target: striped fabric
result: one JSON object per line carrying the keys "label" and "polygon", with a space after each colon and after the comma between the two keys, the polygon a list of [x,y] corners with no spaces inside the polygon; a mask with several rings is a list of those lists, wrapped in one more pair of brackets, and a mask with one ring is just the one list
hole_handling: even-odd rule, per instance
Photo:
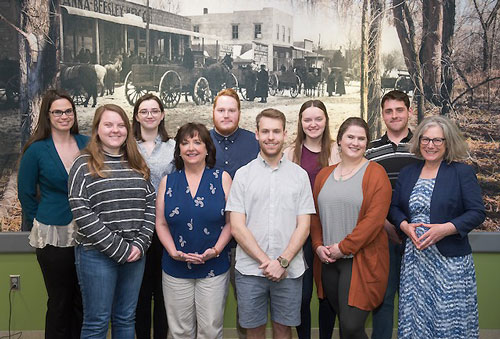
{"label": "striped fabric", "polygon": [[120,156],[105,155],[105,163],[110,169],[103,171],[109,176],[106,178],[94,177],[90,175],[87,163],[89,155],[83,154],[76,159],[71,169],[68,182],[69,192],[69,201],[74,218],[78,228],[76,242],[86,247],[93,247],[119,263],[125,263],[131,251],[131,245],[138,247],[143,255],[150,245],[155,225],[155,190],[151,183],[143,178],[141,174],[127,167],[127,162],[122,160]]}
{"label": "striped fabric", "polygon": [[[398,333],[398,338],[479,338],[479,332],[477,302],[477,291],[474,266],[472,255],[453,257],[442,256],[435,245],[421,251],[417,250],[411,241],[407,239],[401,274]],[[419,179],[413,189],[410,199],[411,223],[429,223],[430,203],[435,179]],[[424,227],[417,227],[416,232],[419,237],[428,230]]]}

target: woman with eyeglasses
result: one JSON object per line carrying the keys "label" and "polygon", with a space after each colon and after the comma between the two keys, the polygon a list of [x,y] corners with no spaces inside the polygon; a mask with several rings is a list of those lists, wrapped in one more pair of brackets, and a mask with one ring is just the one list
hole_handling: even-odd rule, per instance
{"label": "woman with eyeglasses", "polygon": [[[132,128],[139,150],[146,162],[151,172],[151,181],[156,191],[162,178],[171,173],[175,168],[173,162],[175,141],[169,137],[165,127],[165,116],[164,107],[160,99],[155,95],[148,93],[137,100],[134,106]],[[146,264],[136,311],[136,335],[138,339],[149,339],[151,335],[151,304],[153,299],[153,339],[163,339],[167,337],[168,327],[162,288],[162,276],[161,261],[163,248],[155,232],[150,247],[146,254]]]}
{"label": "woman with eyeglasses", "polygon": [[45,338],[79,338],[82,321],[82,301],[75,268],[74,246],[76,228],[68,201],[68,175],[71,164],[88,141],[88,137],[79,134],[75,105],[68,94],[60,90],[48,90],[43,97],[38,121],[33,134],[23,148],[18,177],[18,197],[21,203],[24,222],[22,231],[31,231],[29,238],[30,245],[36,248],[36,254],[43,276],[48,296],[45,329]]}
{"label": "woman with eyeglasses", "polygon": [[423,120],[417,128],[411,141],[410,151],[418,156],[423,161],[405,167],[399,174],[391,204],[389,219],[407,238],[401,272],[399,303],[398,338],[478,338],[479,334],[477,300],[477,291],[474,265],[467,234],[481,224],[485,218],[485,210],[478,181],[472,167],[457,161],[468,157],[467,145],[455,124],[445,117],[433,116]]}

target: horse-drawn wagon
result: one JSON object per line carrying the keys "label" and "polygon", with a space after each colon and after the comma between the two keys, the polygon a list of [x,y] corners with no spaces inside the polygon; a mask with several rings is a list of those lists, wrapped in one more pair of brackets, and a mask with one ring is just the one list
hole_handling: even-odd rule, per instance
{"label": "horse-drawn wagon", "polygon": [[285,90],[289,90],[289,93],[292,98],[296,98],[299,93],[301,86],[302,82],[300,77],[292,70],[286,71],[280,71],[270,74],[269,79],[269,94],[273,96],[277,94],[283,94]]}
{"label": "horse-drawn wagon", "polygon": [[130,105],[134,105],[138,98],[149,92],[156,92],[166,108],[175,108],[179,102],[182,95],[187,99],[189,94],[197,105],[206,103],[211,101],[213,94],[217,93],[221,88],[230,87],[238,87],[238,83],[235,76],[223,65],[218,62],[207,67],[201,67],[187,68],[182,65],[172,64],[136,64],[132,65],[131,70],[126,76],[124,85],[126,98]]}

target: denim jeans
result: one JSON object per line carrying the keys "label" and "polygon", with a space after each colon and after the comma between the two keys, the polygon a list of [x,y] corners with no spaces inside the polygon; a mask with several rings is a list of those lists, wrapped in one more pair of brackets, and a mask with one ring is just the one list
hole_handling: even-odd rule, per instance
{"label": "denim jeans", "polygon": [[382,304],[372,312],[373,320],[373,326],[372,339],[388,339],[392,338],[393,329],[394,307],[394,302],[396,291],[397,293],[399,289],[400,273],[402,254],[403,249],[404,251],[404,244],[396,244],[389,240],[390,268],[388,280],[388,284]]}
{"label": "denim jeans", "polygon": [[135,333],[135,312],[145,264],[144,257],[133,263],[119,264],[102,253],[93,249],[87,250],[80,246],[75,246],[75,262],[83,300],[83,323],[81,335],[81,339],[105,339],[107,334],[108,326],[110,319],[112,328],[112,339],[134,339]]}

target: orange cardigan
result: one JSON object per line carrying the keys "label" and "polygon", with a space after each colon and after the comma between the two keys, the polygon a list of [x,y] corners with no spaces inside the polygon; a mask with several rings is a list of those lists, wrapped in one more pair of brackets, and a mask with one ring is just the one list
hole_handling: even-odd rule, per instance
{"label": "orange cardigan", "polygon": [[[370,311],[379,306],[383,300],[387,285],[389,270],[388,238],[383,226],[390,206],[392,191],[390,182],[384,168],[375,162],[370,162],[363,176],[362,185],[363,199],[356,225],[352,232],[339,242],[339,247],[343,254],[354,254],[350,288],[348,300],[348,304],[363,310]],[[319,217],[318,196],[324,184],[337,165],[333,165],[324,168],[319,172],[316,178],[313,191],[314,202],[318,213],[311,217],[311,232],[312,244],[315,255],[315,260],[313,269],[319,297],[324,298],[321,282],[321,263],[316,254],[316,248],[323,244],[322,227]]]}

